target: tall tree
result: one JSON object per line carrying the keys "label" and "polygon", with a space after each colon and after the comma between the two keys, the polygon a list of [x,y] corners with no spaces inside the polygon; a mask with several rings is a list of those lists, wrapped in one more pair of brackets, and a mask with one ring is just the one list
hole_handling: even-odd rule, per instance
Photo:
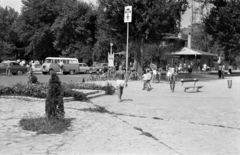
{"label": "tall tree", "polygon": [[54,36],[51,31],[51,27],[58,15],[58,8],[57,6],[61,4],[59,0],[46,0],[42,1],[34,0],[22,0],[23,6],[21,11],[22,11],[20,18],[18,31],[20,36],[21,41],[25,43],[25,57],[29,57],[32,59],[43,59],[48,56],[58,56],[61,54],[57,51],[53,47]]}
{"label": "tall tree", "polygon": [[59,12],[60,14],[56,20],[55,21],[51,28],[55,37],[54,46],[57,49],[61,51],[63,55],[70,55],[76,51],[77,50],[79,50],[77,44],[81,43],[86,46],[92,39],[90,36],[91,34],[91,29],[95,29],[94,28],[91,22],[94,22],[93,16],[94,15],[90,13],[91,9],[90,5],[84,2],[80,2],[76,0],[70,0],[68,1],[64,1],[64,5],[61,12]]}
{"label": "tall tree", "polygon": [[[111,34],[121,42],[125,42],[126,34],[126,25],[123,20],[124,14],[124,7],[130,5],[133,7],[132,14],[132,21],[130,24],[130,40],[136,44],[138,50],[136,50],[134,57],[134,65],[136,69],[140,72],[142,72],[143,61],[144,49],[144,43],[149,42],[154,43],[152,42],[158,43],[163,36],[168,33],[178,33],[180,25],[182,13],[186,10],[188,4],[187,0],[170,1],[162,0],[120,0],[99,0],[99,10],[100,14],[99,21],[99,27],[103,30],[107,31],[111,31]],[[112,31],[114,29],[117,31]]]}
{"label": "tall tree", "polygon": [[13,33],[14,25],[16,25],[16,22],[19,16],[17,11],[10,7],[6,7],[4,8],[0,6],[0,51],[1,59],[13,59],[17,57],[16,52],[17,47],[15,44],[15,43],[17,40],[17,36]]}
{"label": "tall tree", "polygon": [[206,32],[213,37],[214,41],[215,42],[219,43],[219,45],[223,48],[223,52],[226,60],[231,62],[234,61],[235,57],[240,56],[239,49],[240,51],[240,20],[239,22],[240,16],[240,1],[236,0],[211,0],[210,3],[212,3],[214,6],[211,10],[209,14],[205,19]]}

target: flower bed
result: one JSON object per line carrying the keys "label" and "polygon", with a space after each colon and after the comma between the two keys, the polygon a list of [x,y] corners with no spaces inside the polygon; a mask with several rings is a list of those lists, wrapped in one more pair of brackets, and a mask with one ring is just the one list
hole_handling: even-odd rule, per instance
{"label": "flower bed", "polygon": [[105,91],[107,95],[111,95],[115,93],[115,88],[109,83],[105,84],[107,85],[102,86],[101,84],[89,83],[83,83],[73,82],[69,82],[67,83],[63,83],[62,85],[68,88],[73,89],[81,89],[96,90],[103,90]]}
{"label": "flower bed", "polygon": [[[26,96],[40,98],[46,98],[48,89],[48,83],[43,83],[31,85],[27,86],[29,85],[21,83],[15,83],[17,84],[2,86],[0,88],[0,96],[3,95],[9,95],[16,96],[14,95],[21,96]],[[115,93],[115,88],[110,84],[109,83],[105,86],[95,84],[83,83],[75,83],[71,82],[69,83],[64,83],[62,84],[62,88],[64,92],[64,97],[74,97],[75,100],[82,101],[87,100],[87,98],[85,94],[81,92],[77,92],[72,90],[73,89],[80,89],[99,90],[105,90],[106,94],[110,95]]]}

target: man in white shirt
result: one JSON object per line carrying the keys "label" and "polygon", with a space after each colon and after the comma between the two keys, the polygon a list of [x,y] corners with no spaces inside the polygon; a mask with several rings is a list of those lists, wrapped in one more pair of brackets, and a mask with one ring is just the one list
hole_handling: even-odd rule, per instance
{"label": "man in white shirt", "polygon": [[61,60],[59,64],[60,68],[60,72],[63,73],[63,62]]}
{"label": "man in white shirt", "polygon": [[143,85],[143,89],[141,90],[146,90],[150,91],[151,89],[150,81],[151,79],[151,75],[150,70],[147,69],[145,74],[143,76],[143,80],[144,84]]}
{"label": "man in white shirt", "polygon": [[143,74],[143,83],[144,81],[143,85],[143,89],[141,90],[145,90],[147,87],[147,91],[149,89],[147,83],[148,79],[148,76],[146,72]]}

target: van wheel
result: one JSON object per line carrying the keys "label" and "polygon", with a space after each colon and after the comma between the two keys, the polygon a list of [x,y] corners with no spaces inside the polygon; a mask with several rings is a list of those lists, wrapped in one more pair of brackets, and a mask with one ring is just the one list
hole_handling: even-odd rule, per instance
{"label": "van wheel", "polygon": [[17,75],[22,75],[23,73],[20,69],[18,72],[17,70]]}
{"label": "van wheel", "polygon": [[75,73],[75,71],[74,70],[70,70],[69,74],[70,72],[70,75],[74,75]]}
{"label": "van wheel", "polygon": [[84,73],[89,74],[89,71],[88,70]]}
{"label": "van wheel", "polygon": [[53,72],[54,74],[54,70],[52,69],[50,69],[49,72],[50,76]]}

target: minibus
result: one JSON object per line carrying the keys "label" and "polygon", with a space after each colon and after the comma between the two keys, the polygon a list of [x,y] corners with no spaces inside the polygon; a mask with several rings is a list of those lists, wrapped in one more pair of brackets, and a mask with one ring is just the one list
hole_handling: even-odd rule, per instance
{"label": "minibus", "polygon": [[45,61],[42,66],[42,72],[44,75],[49,74],[52,72],[60,72],[60,62],[62,62],[63,66],[63,74],[71,74],[71,75],[75,74],[79,72],[79,63],[77,58],[71,58],[55,57],[47,57],[45,60]]}

